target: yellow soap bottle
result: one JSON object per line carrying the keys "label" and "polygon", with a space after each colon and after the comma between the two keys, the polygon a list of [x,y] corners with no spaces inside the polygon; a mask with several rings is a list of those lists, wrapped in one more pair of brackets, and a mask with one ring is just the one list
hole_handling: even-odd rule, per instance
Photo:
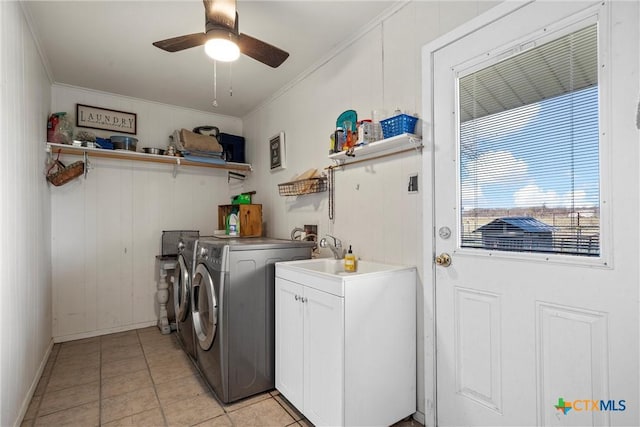
{"label": "yellow soap bottle", "polygon": [[345,272],[355,272],[357,268],[357,261],[355,256],[352,251],[351,244],[347,253],[346,255],[345,253],[344,262],[344,268]]}

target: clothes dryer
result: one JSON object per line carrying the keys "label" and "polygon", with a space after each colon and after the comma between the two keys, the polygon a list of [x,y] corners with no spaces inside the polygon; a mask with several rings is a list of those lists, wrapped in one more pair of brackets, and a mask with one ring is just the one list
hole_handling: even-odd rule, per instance
{"label": "clothes dryer", "polygon": [[233,239],[201,239],[197,242],[195,267],[192,285],[192,312],[196,346],[197,364],[201,373],[221,401],[227,403],[274,388],[275,384],[275,262],[310,258],[315,242],[259,238],[237,238]]}
{"label": "clothes dryer", "polygon": [[197,236],[186,236],[179,239],[177,245],[177,261],[174,279],[173,294],[176,323],[176,333],[183,348],[188,355],[194,359],[196,358],[195,341],[192,318],[191,301],[191,294],[192,278],[194,266],[194,249],[198,240]]}

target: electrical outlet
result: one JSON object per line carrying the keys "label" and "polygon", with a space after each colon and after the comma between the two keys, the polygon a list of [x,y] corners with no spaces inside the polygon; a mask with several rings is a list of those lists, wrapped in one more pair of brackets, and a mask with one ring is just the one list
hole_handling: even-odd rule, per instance
{"label": "electrical outlet", "polygon": [[317,236],[317,230],[318,226],[316,225],[304,225],[304,231],[306,235],[311,234],[313,234]]}
{"label": "electrical outlet", "polygon": [[411,175],[410,174],[408,181],[408,192],[411,193],[417,193],[418,191],[418,174],[416,173]]}

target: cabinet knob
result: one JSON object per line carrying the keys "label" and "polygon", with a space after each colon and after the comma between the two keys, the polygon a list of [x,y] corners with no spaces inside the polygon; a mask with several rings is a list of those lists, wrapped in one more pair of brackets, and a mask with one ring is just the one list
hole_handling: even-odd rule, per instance
{"label": "cabinet knob", "polygon": [[297,302],[300,298],[296,293],[294,296],[294,297]]}

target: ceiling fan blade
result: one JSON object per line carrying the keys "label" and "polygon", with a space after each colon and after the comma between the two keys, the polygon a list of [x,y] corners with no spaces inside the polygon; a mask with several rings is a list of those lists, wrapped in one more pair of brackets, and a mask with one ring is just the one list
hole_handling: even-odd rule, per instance
{"label": "ceiling fan blade", "polygon": [[290,54],[274,46],[245,34],[240,34],[237,42],[241,52],[246,55],[249,56],[258,61],[275,68],[279,67],[289,56]]}
{"label": "ceiling fan blade", "polygon": [[159,41],[153,42],[153,45],[159,48],[169,52],[174,52],[202,45],[206,42],[207,38],[205,33],[195,33],[193,34],[185,35]]}
{"label": "ceiling fan blade", "polygon": [[234,29],[236,24],[236,0],[203,0],[205,11],[206,21],[222,25],[231,29]]}

